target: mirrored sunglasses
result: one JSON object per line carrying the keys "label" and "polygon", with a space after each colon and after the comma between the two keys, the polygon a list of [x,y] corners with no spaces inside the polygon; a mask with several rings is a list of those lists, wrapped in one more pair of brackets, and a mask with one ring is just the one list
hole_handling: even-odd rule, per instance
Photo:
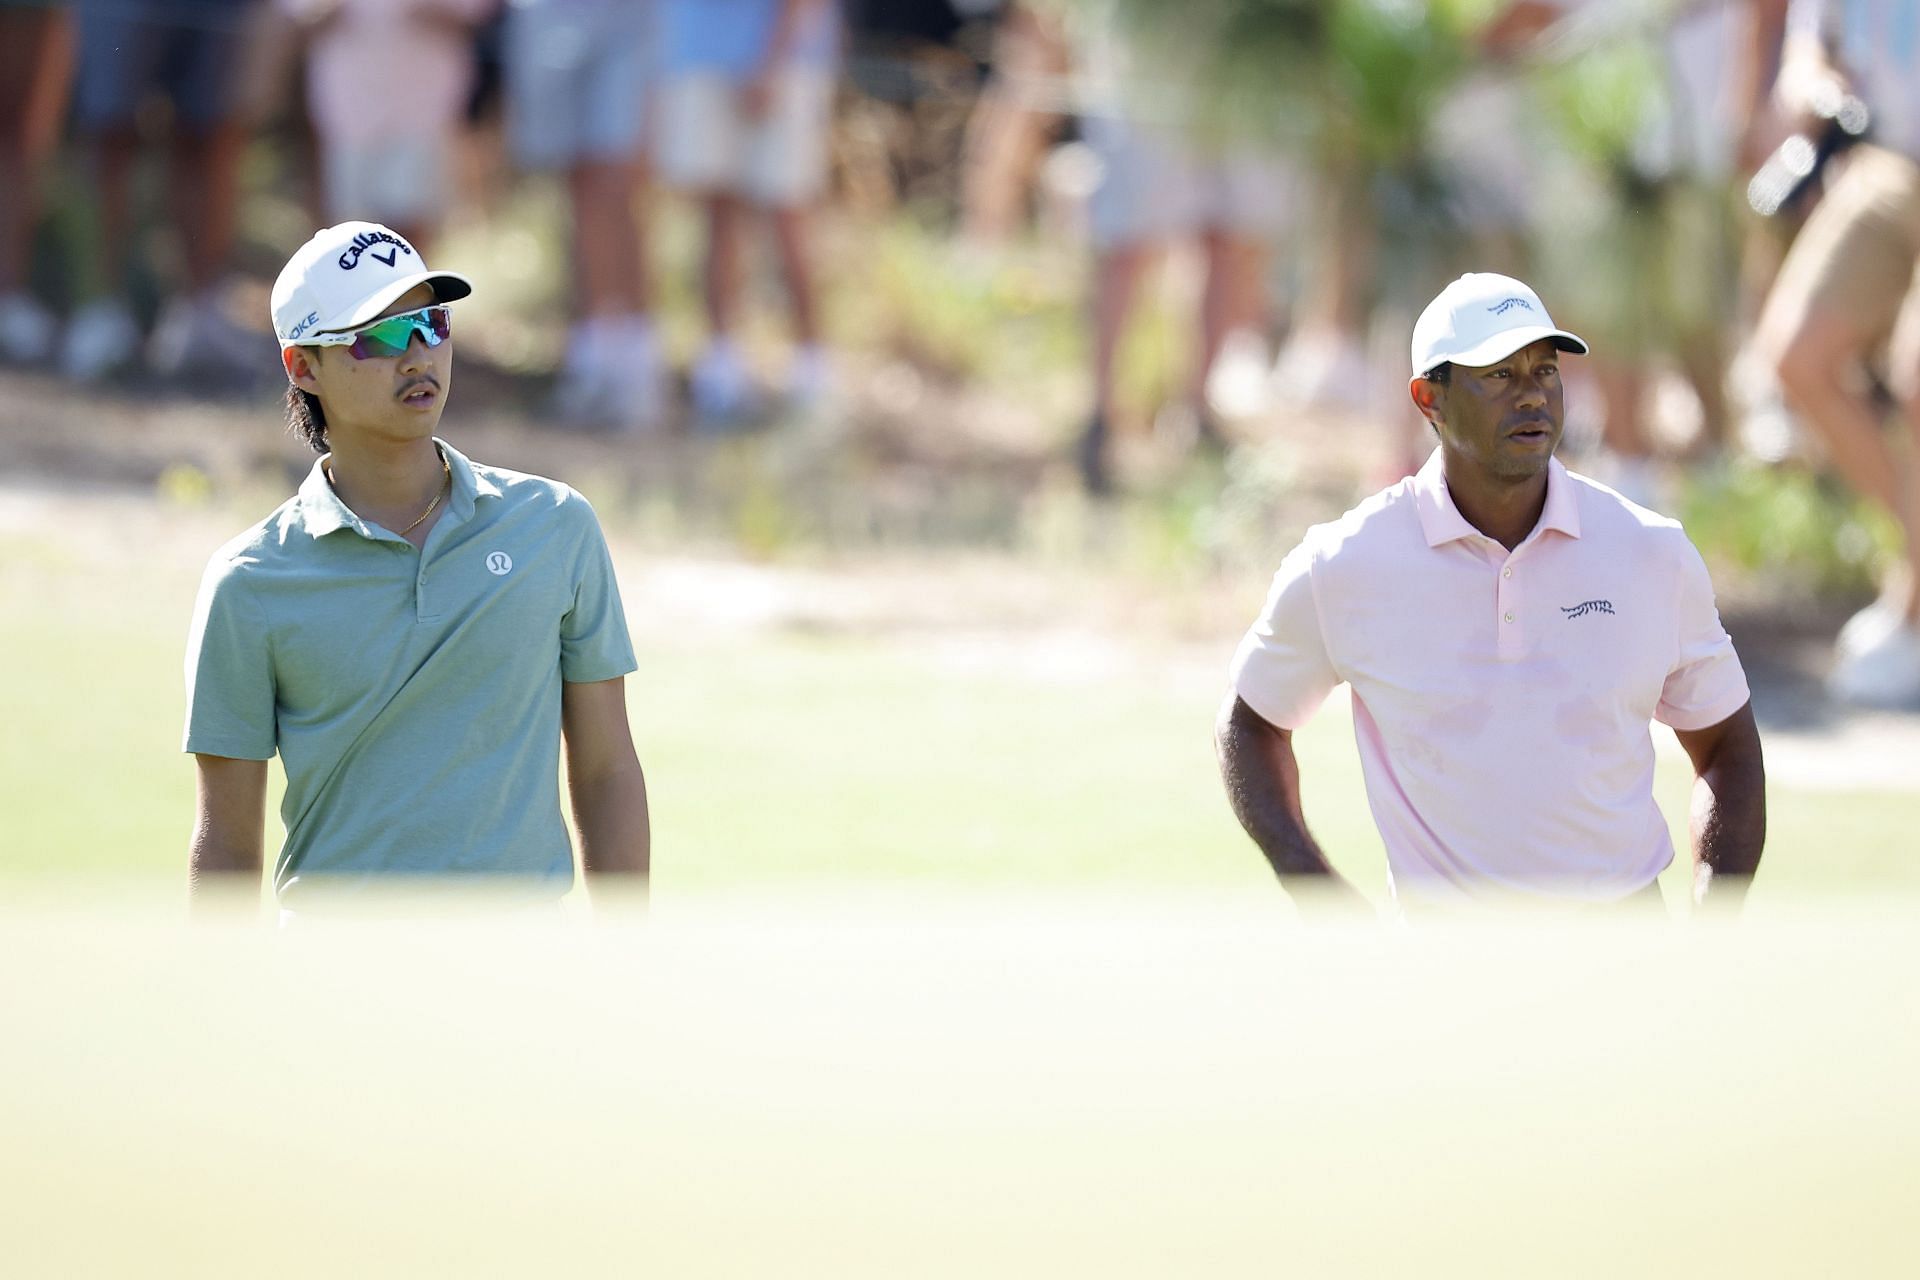
{"label": "mirrored sunglasses", "polygon": [[358,329],[334,334],[315,335],[310,345],[345,346],[356,360],[396,357],[404,353],[416,333],[422,337],[429,348],[437,346],[450,335],[450,308],[444,305],[433,305],[414,311],[383,318]]}

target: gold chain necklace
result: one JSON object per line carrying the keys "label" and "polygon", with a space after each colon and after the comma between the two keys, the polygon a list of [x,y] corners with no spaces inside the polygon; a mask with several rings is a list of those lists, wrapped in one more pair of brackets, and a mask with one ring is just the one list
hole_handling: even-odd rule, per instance
{"label": "gold chain necklace", "polygon": [[[404,528],[398,531],[399,536],[404,537],[423,522],[436,510],[442,499],[451,488],[450,464],[444,454],[440,454],[443,465],[443,484],[438,488],[434,497],[427,507],[420,515]],[[332,475],[330,463],[323,464],[322,470],[330,488],[337,494],[337,488]]]}

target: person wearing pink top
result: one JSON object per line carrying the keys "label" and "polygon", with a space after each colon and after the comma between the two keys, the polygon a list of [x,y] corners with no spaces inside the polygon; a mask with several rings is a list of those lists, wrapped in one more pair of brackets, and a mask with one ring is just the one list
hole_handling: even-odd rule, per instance
{"label": "person wearing pink top", "polygon": [[412,243],[425,247],[439,230],[451,182],[454,145],[474,73],[473,31],[499,7],[499,0],[276,0],[280,10],[297,21],[307,33],[307,78],[310,112],[321,143],[327,209],[335,220],[363,219],[390,224]]}
{"label": "person wearing pink top", "polygon": [[1501,900],[1658,903],[1657,877],[1674,857],[1666,822],[1653,800],[1652,720],[1671,726],[1697,772],[1693,825],[1695,899],[1738,904],[1760,860],[1765,828],[1763,757],[1745,675],[1717,613],[1707,569],[1680,526],[1563,467],[1553,456],[1564,422],[1561,353],[1585,354],[1585,341],[1556,327],[1531,287],[1503,275],[1468,274],[1445,288],[1414,325],[1411,396],[1439,442],[1423,469],[1328,524],[1314,527],[1280,565],[1262,614],[1238,648],[1216,738],[1231,807],[1289,891],[1357,905],[1362,897],[1334,871],[1305,826],[1292,736],[1339,683],[1349,684],[1364,779],[1398,903],[1426,906]]}

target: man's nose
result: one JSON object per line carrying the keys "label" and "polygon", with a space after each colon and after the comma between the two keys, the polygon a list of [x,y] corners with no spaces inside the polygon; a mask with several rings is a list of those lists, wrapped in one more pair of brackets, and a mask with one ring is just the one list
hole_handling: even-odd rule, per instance
{"label": "man's nose", "polygon": [[1517,395],[1517,404],[1521,407],[1544,407],[1547,402],[1547,393],[1545,380],[1531,371],[1522,371],[1519,376],[1520,384]]}
{"label": "man's nose", "polygon": [[402,372],[411,373],[418,372],[427,368],[429,364],[428,352],[429,348],[424,335],[417,329],[410,334],[407,346],[401,357],[399,368]]}

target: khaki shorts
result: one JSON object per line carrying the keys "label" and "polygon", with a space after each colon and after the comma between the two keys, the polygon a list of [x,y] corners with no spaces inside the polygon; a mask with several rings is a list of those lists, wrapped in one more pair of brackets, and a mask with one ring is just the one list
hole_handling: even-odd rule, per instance
{"label": "khaki shorts", "polygon": [[1088,201],[1089,232],[1096,247],[1106,249],[1156,243],[1210,231],[1226,232],[1254,242],[1272,242],[1292,224],[1295,184],[1279,161],[1242,147],[1207,156],[1169,130],[1156,130],[1106,116],[1091,116],[1082,121],[1087,140],[1101,160],[1101,180]]}
{"label": "khaki shorts", "polygon": [[1920,265],[1920,166],[1902,155],[1877,147],[1862,145],[1845,158],[1845,168],[1816,207],[1786,257],[1761,319],[1761,330],[1778,338],[1800,331],[1813,309],[1846,317],[1871,351],[1891,341],[1896,367],[1912,362],[1899,357],[1920,354],[1920,291],[1916,286],[1916,267]]}
{"label": "khaki shorts", "polygon": [[691,72],[669,78],[661,89],[654,151],[659,171],[668,185],[685,190],[736,195],[762,206],[779,209],[804,206],[819,196],[826,182],[834,82],[827,70],[792,66],[776,76],[770,106],[764,118],[752,119],[741,109],[739,85],[719,73]]}
{"label": "khaki shorts", "polygon": [[417,227],[421,222],[437,223],[447,207],[451,139],[431,134],[412,136],[397,133],[383,140],[353,145],[326,144],[322,149],[329,214],[337,220],[358,219]]}

